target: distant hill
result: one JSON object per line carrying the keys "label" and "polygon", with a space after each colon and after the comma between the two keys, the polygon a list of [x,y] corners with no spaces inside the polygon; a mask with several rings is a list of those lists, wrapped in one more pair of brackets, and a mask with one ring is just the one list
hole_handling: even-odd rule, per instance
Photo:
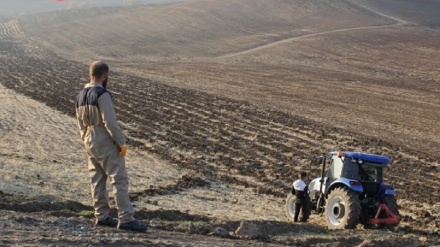
{"label": "distant hill", "polygon": [[[369,26],[381,26],[393,24],[397,21],[385,15],[395,16],[412,24],[426,25],[430,27],[440,27],[440,15],[436,14],[440,4],[439,0],[414,1],[410,0],[392,0],[388,1],[372,0],[310,0],[306,1],[298,0],[194,0],[168,5],[143,5],[134,7],[121,5],[150,2],[159,3],[172,2],[177,0],[145,0],[141,1],[121,0],[94,0],[93,5],[108,5],[121,7],[76,8],[19,17],[21,30],[40,41],[55,53],[68,55],[69,59],[79,60],[92,57],[124,62],[128,61],[132,62],[149,60],[207,58],[219,57],[229,54],[247,50],[284,39],[312,33]],[[69,0],[68,3],[57,3],[46,0],[35,0],[34,4],[43,3],[40,7],[68,6],[92,1]],[[4,6],[24,6],[27,0],[6,0],[0,9],[5,12]],[[382,16],[372,9],[383,12]],[[361,7],[367,5],[370,9]]]}
{"label": "distant hill", "polygon": [[250,48],[281,39],[309,33],[345,28],[393,24],[395,21],[373,13],[347,0],[334,1],[330,0],[287,1],[283,0],[194,0],[168,6],[148,6],[60,11],[21,18],[20,25],[23,30],[34,37],[39,37],[55,51],[67,51],[69,56],[84,57],[94,56],[120,60],[125,57],[133,60],[158,57],[181,57],[185,58],[200,57],[215,57],[228,53]]}
{"label": "distant hill", "polygon": [[366,5],[373,7],[380,10],[385,13],[401,18],[413,23],[431,28],[440,29],[440,0],[385,0],[387,1],[379,0],[368,0],[364,1],[359,1]]}
{"label": "distant hill", "polygon": [[124,6],[138,4],[158,4],[174,2],[184,0],[66,0],[61,2],[53,0],[0,0],[0,22],[2,19],[15,18],[20,16],[44,12],[48,12],[58,10],[68,9],[83,8],[95,7],[110,6]]}

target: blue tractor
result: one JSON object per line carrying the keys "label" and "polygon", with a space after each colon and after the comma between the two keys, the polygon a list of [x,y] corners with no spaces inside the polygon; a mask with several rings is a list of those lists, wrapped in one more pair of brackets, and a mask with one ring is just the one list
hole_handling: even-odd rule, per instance
{"label": "blue tractor", "polygon": [[[340,151],[330,153],[330,162],[328,170],[326,170],[326,162],[327,156],[324,155],[319,158],[319,163],[322,164],[322,170],[321,177],[312,180],[308,186],[308,190],[310,201],[310,209],[320,215],[325,214],[326,223],[329,229],[351,229],[356,227],[360,223],[368,228],[389,227],[393,227],[399,224],[400,217],[397,203],[395,197],[395,189],[383,182],[383,172],[385,168],[390,166],[390,158],[383,156],[356,152]],[[289,194],[286,203],[286,213],[288,218],[292,221],[295,211],[295,195]]]}

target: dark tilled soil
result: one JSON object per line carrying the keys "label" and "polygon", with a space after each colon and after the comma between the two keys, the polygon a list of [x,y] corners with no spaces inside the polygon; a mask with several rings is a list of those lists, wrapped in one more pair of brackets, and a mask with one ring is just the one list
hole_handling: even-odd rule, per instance
{"label": "dark tilled soil", "polygon": [[[191,215],[176,211],[165,210],[147,211],[141,210],[137,212],[137,217],[149,225],[148,233],[137,233],[122,231],[117,231],[107,227],[97,227],[93,225],[93,208],[71,201],[54,200],[54,198],[42,198],[11,195],[0,192],[0,224],[4,227],[0,231],[2,235],[1,244],[7,246],[17,243],[26,245],[53,246],[85,245],[92,246],[180,246],[185,245],[194,246],[283,246],[287,245],[302,246],[400,246],[431,246],[438,243],[438,236],[433,235],[426,232],[403,228],[397,231],[392,232],[380,230],[366,230],[360,229],[340,231],[331,231],[322,226],[310,224],[292,224],[288,222],[270,221],[250,221],[260,229],[260,235],[254,240],[239,237],[233,233],[239,226],[241,222],[224,222],[204,216]],[[220,228],[223,234],[218,233]]]}
{"label": "dark tilled soil", "polygon": [[[364,150],[371,153],[384,154],[393,159],[393,167],[385,176],[395,184],[403,184],[398,188],[406,193],[399,193],[399,198],[414,200],[422,198],[424,202],[433,203],[440,201],[437,177],[439,167],[431,164],[440,159],[439,153],[427,153],[416,148],[411,149],[393,144],[380,139],[324,125],[286,113],[254,106],[246,102],[222,98],[204,93],[167,86],[159,83],[115,72],[110,80],[118,82],[110,86],[115,102],[117,114],[130,140],[130,146],[146,150],[182,167],[192,169],[200,176],[259,188],[260,193],[268,193],[283,197],[288,190],[292,179],[300,168],[309,170],[313,177],[319,175],[319,167],[312,164],[315,156],[329,151],[327,147],[344,147],[349,150]],[[33,54],[28,55],[25,45],[28,41],[11,37],[1,39],[0,54],[12,54],[1,60],[0,80],[2,84],[70,115],[74,116],[74,107],[73,100],[87,78],[84,72],[83,76],[78,76],[78,71],[87,71],[86,65],[61,59],[51,52],[41,48]],[[232,174],[256,177],[259,183],[253,184],[236,177]],[[432,181],[429,183],[420,183],[416,181]],[[417,165],[412,164],[412,160],[417,160]]]}
{"label": "dark tilled soil", "polygon": [[[121,121],[133,147],[146,150],[182,167],[194,170],[194,177],[183,177],[175,183],[165,187],[157,188],[153,187],[130,195],[136,201],[139,197],[172,193],[196,186],[206,186],[208,181],[216,180],[255,188],[255,193],[263,193],[283,197],[288,193],[292,178],[301,169],[309,170],[313,176],[318,176],[320,167],[312,165],[315,155],[327,152],[327,147],[336,147],[342,144],[348,149],[361,150],[391,156],[395,166],[386,174],[386,178],[399,186],[399,199],[418,200],[428,203],[438,202],[438,167],[430,164],[439,158],[437,154],[432,154],[395,145],[379,139],[360,135],[356,132],[357,139],[348,131],[324,125],[286,113],[254,106],[246,102],[217,97],[209,94],[167,86],[159,83],[114,72],[112,80],[121,82],[111,86],[118,116]],[[86,78],[86,75],[72,83],[72,78],[78,78],[77,71],[85,71],[87,66],[61,59],[49,51],[40,51],[31,56],[26,55],[19,40],[11,38],[0,41],[2,53],[15,54],[1,61],[0,81],[6,86],[40,101],[65,113],[73,116],[73,100]],[[16,204],[12,202],[1,203],[3,209],[32,212],[40,210],[80,211],[89,209],[73,202]],[[182,212],[139,212],[144,219],[158,218],[165,220],[175,218],[183,220],[201,220],[207,222],[212,221],[203,216],[186,216]],[[408,216],[403,219],[411,221],[413,226],[407,230],[411,232],[424,226],[425,219]],[[289,225],[280,226],[278,222],[273,231],[278,235],[284,231],[279,228],[291,229]],[[418,167],[411,163],[412,157],[426,156],[427,158],[418,160]],[[58,75],[61,79],[51,84],[46,82],[53,79],[50,75]],[[231,229],[240,222],[222,224],[226,228]],[[177,229],[174,224],[159,227],[169,230]],[[363,243],[368,246],[378,244],[380,240]],[[257,182],[248,181],[242,177],[255,177]],[[25,76],[30,71],[37,71],[31,76]],[[421,183],[416,180],[431,181],[430,183]],[[439,218],[429,219],[438,223]],[[292,244],[301,245],[296,239]],[[202,230],[206,235],[209,230]],[[282,240],[284,244],[290,240]]]}

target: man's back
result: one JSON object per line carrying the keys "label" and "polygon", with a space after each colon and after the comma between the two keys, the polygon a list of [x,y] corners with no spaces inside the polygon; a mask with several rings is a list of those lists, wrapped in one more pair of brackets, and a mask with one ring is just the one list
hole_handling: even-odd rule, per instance
{"label": "man's back", "polygon": [[101,124],[102,122],[98,101],[101,96],[108,91],[102,87],[96,85],[91,87],[85,87],[76,98],[76,108],[77,116],[78,120],[83,122],[87,126],[92,126]]}
{"label": "man's back", "polygon": [[91,127],[104,127],[113,140],[117,142],[120,146],[125,145],[125,137],[119,127],[116,118],[110,93],[105,88],[98,84],[90,83],[89,82],[76,98],[76,115],[81,134],[82,141],[85,141],[88,129]]}

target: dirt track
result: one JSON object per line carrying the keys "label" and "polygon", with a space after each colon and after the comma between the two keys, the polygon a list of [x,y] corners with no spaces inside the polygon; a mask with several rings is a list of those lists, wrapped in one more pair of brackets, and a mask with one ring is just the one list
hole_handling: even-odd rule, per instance
{"label": "dirt track", "polygon": [[326,35],[330,34],[343,32],[360,30],[379,29],[384,29],[398,27],[405,25],[407,21],[388,15],[384,14],[379,11],[370,8],[355,1],[349,1],[367,10],[372,12],[374,14],[396,21],[396,24],[382,25],[366,26],[350,28],[346,28],[327,31],[311,33],[312,34],[307,34],[295,37],[288,38],[273,42],[253,48],[235,53],[227,54],[217,57],[220,58],[227,58],[234,57],[254,52],[264,49],[290,42],[302,39],[306,39],[317,36]]}
{"label": "dirt track", "polygon": [[[234,185],[245,193],[254,193],[252,197],[274,198],[274,206],[282,207],[282,202],[295,175],[301,170],[308,170],[314,176],[318,176],[319,168],[310,163],[316,155],[343,147],[347,149],[387,155],[393,159],[392,169],[386,173],[386,179],[395,185],[408,228],[403,234],[421,231],[423,236],[437,232],[440,223],[438,208],[427,208],[427,204],[437,206],[440,200],[438,174],[439,170],[438,111],[439,73],[435,68],[440,62],[425,56],[436,47],[434,42],[440,35],[412,27],[401,27],[406,21],[383,14],[380,23],[374,23],[377,16],[358,6],[358,10],[370,14],[362,16],[363,20],[372,20],[363,26],[343,28],[347,22],[339,22],[340,29],[328,29],[324,26],[313,27],[319,31],[293,37],[277,36],[272,41],[253,40],[254,46],[241,49],[223,48],[200,60],[196,56],[172,62],[169,57],[157,62],[157,53],[136,65],[121,58],[112,74],[110,89],[113,93],[118,117],[130,140],[130,147],[136,150],[138,156],[133,162],[141,167],[142,159],[152,154],[171,171],[168,178],[158,186],[148,187],[148,182],[158,184],[156,179],[134,185],[132,197],[136,204],[144,205],[155,201],[185,198],[198,190],[208,192],[212,183]],[[76,25],[50,26],[46,29],[36,29],[37,24],[12,21],[0,25],[0,82],[6,87],[41,102],[69,116],[73,116],[73,99],[87,79],[87,65],[82,63],[84,51],[78,51],[68,60],[63,46],[43,37],[67,28],[76,31]],[[413,46],[419,48],[413,59],[426,66],[408,71],[412,62],[401,60],[400,49],[412,50]],[[376,59],[381,68],[371,65],[368,59],[387,51],[390,58]],[[81,161],[80,147],[77,142],[69,153],[74,152],[78,171]],[[328,40],[336,40],[330,48],[315,48]],[[129,8],[113,12],[120,17],[135,10]],[[58,143],[45,150],[67,151]],[[134,179],[145,179],[143,170],[136,170]],[[3,132],[8,133],[14,126],[1,123]],[[1,156],[7,158],[19,154],[2,151]],[[69,131],[65,138],[77,138],[75,130]],[[406,41],[394,46],[395,37],[402,37]],[[42,120],[50,133],[50,122],[59,120]],[[356,45],[371,51],[356,53]],[[322,93],[328,87],[337,89],[331,93]],[[114,49],[117,53],[111,60],[121,55],[123,50]],[[164,206],[185,209],[171,203]],[[277,222],[276,230],[286,226]],[[383,43],[383,49],[371,44]],[[4,148],[9,142],[2,136]],[[82,189],[82,203],[87,192]],[[279,243],[289,243],[290,239],[284,239]],[[237,224],[229,222],[223,228]],[[49,36],[56,41],[59,35]],[[417,205],[411,205],[410,201],[418,201]],[[194,8],[189,3],[184,9]],[[173,172],[178,178],[170,179]],[[45,143],[37,138],[35,143]],[[329,59],[323,64],[321,58]],[[343,238],[342,243],[351,241]]]}

